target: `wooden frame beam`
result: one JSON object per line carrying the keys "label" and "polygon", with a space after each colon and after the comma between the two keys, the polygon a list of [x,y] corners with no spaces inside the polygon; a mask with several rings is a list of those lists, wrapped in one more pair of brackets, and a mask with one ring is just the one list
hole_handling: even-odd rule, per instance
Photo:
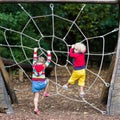
{"label": "wooden frame beam", "polygon": [[104,3],[113,4],[120,4],[120,0],[0,0],[1,3],[6,3],[11,2],[9,3],[13,2],[11,3],[25,2],[45,2],[43,3],[48,2],[66,2],[69,3],[67,2],[72,3],[76,2],[81,3],[101,3],[106,4]]}

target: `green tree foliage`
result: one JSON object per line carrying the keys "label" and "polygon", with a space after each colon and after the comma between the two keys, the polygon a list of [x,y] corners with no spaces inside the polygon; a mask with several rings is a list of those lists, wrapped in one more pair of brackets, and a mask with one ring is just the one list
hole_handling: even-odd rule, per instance
{"label": "green tree foliage", "polygon": [[[77,23],[87,38],[91,37],[96,36],[104,35],[105,33],[109,32],[115,28],[118,28],[118,5],[100,4],[88,4],[84,9],[82,12],[80,17],[78,18]],[[74,19],[81,7],[82,7],[81,4],[75,5],[77,4],[66,4],[66,5],[62,7],[67,11],[66,16],[70,16],[71,20]],[[112,51],[113,51],[116,45],[117,41],[117,34],[113,34],[115,35],[111,35],[106,38],[105,37],[107,46],[105,50],[107,51],[105,52]],[[96,40],[92,40],[91,39],[90,44],[91,51],[101,51],[102,45],[102,41],[101,43]],[[72,35],[71,38],[75,38],[76,41],[79,41],[83,39],[83,36],[81,36],[78,34],[76,34],[76,30],[75,30],[70,34]]]}
{"label": "green tree foliage", "polygon": [[[90,37],[102,35],[114,29],[114,28],[118,28],[118,5],[106,4],[87,4],[86,6],[79,17],[76,22],[79,26],[86,37]],[[0,25],[6,27],[6,28],[15,30],[21,32],[23,28],[30,18],[20,7],[18,4],[1,4],[0,7]],[[68,19],[72,21],[76,18],[79,12],[83,5],[83,4],[74,3],[70,4],[65,3],[63,4],[55,4],[54,6],[54,10],[55,14]],[[40,4],[31,3],[31,4],[24,3],[22,4],[27,11],[31,16],[35,16],[46,15],[51,14],[51,10],[48,3],[38,3]],[[45,18],[40,18],[35,20],[36,23],[44,35],[51,35],[53,34],[52,25],[52,18],[48,17],[43,17]],[[55,35],[63,39],[70,26],[70,23],[67,22],[61,19],[55,18]],[[83,35],[79,33],[74,25],[66,39],[67,44],[72,44],[79,41],[84,39]],[[32,22],[31,20],[30,23],[26,28],[24,31],[24,33],[36,39],[40,39],[41,37],[40,33],[39,32],[35,27]],[[21,45],[20,34],[14,33],[6,30],[7,40],[11,45]],[[111,35],[106,37],[106,43],[107,45],[105,50],[106,52],[111,51],[113,51],[116,45],[117,41],[117,33],[113,35]],[[100,51],[102,47],[102,41],[100,44],[99,40],[92,40],[89,42],[91,51]],[[65,43],[55,39],[54,44],[54,50],[61,50],[66,51],[66,47]],[[42,47],[47,50],[51,48],[51,38],[45,38],[40,41],[41,48]],[[11,55],[10,51],[8,47],[0,47],[0,55],[7,58],[12,58]],[[38,44],[28,38],[27,39],[24,35],[23,38],[23,45],[30,47],[34,47],[38,45]],[[14,48],[14,53],[18,61],[24,58],[21,48]],[[1,28],[0,31],[0,44],[6,44],[6,42],[4,38],[4,32]],[[32,52],[26,49],[25,51],[28,56],[31,57]],[[61,53],[60,57],[66,55],[62,54]]]}

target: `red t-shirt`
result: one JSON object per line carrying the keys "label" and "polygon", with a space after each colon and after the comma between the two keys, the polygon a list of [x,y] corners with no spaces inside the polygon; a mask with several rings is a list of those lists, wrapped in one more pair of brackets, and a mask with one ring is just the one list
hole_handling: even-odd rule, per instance
{"label": "red t-shirt", "polygon": [[83,53],[74,53],[74,49],[72,48],[70,48],[69,56],[73,58],[73,65],[75,68],[78,67],[84,67],[85,65],[85,54]]}

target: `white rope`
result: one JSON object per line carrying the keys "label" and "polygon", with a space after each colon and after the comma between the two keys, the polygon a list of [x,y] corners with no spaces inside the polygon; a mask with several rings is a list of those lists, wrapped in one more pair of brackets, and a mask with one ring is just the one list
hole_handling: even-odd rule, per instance
{"label": "white rope", "polygon": [[[105,36],[106,36],[114,32],[116,32],[120,29],[117,28],[103,35],[91,37],[87,38],[85,34],[84,34],[79,26],[76,22],[80,16],[82,12],[85,8],[86,4],[85,3],[79,11],[76,17],[73,21],[55,14],[54,11],[54,5],[52,4],[50,4],[51,14],[38,16],[31,16],[24,8],[21,4],[18,4],[21,8],[26,14],[29,18],[29,19],[23,28],[21,32],[11,29],[5,28],[7,27],[0,26],[0,29],[3,29],[4,33],[4,38],[7,44],[0,44],[1,47],[8,47],[15,63],[14,65],[7,66],[5,67],[12,67],[15,65],[18,65],[20,69],[22,69],[24,73],[30,81],[32,81],[31,80],[24,70],[22,68],[19,63],[23,63],[27,61],[32,65],[33,64],[29,61],[33,58],[28,58],[27,53],[26,55],[25,49],[34,51],[33,50],[33,48],[23,45],[23,37],[25,37],[28,39],[37,43],[41,53],[40,55],[47,55],[45,54],[46,50],[42,47],[41,48],[40,42],[45,38],[51,38],[51,49],[53,56],[54,54],[55,60],[53,61],[52,59],[52,63],[55,65],[54,70],[55,78],[55,82],[51,80],[49,81],[55,85],[55,89],[56,93],[51,95],[51,97],[57,95],[59,95],[67,99],[78,102],[82,102],[87,104],[90,106],[103,114],[106,112],[104,111],[103,111],[97,107],[87,101],[87,97],[82,99],[77,99],[69,97],[68,98],[65,94],[64,96],[62,86],[63,85],[59,84],[58,76],[59,78],[57,71],[57,67],[60,67],[66,70],[70,76],[71,74],[71,72],[68,67],[69,64],[72,64],[69,59],[69,47],[71,47],[71,45],[68,45],[66,41],[65,40],[68,35],[73,27],[74,26],[76,26],[76,28],[84,38],[81,42],[86,42],[87,44],[87,51],[86,55],[88,56],[87,58],[86,65],[86,70],[91,74],[95,76],[95,78],[92,83],[88,88],[85,93],[87,94],[93,86],[97,81],[99,78],[102,82],[102,83],[106,85],[106,87],[109,87],[109,83],[108,83],[100,76],[103,64],[104,58],[107,55],[112,55],[116,53],[117,52],[105,53]],[[44,35],[40,29],[35,21],[35,19],[44,18],[46,17],[50,17],[52,22],[52,34],[50,35]],[[69,28],[65,35],[61,38],[55,35],[55,18],[62,20],[66,22],[70,23],[70,26],[67,28]],[[94,72],[88,69],[88,68],[89,56],[91,55],[101,56],[101,60],[100,65],[98,72],[99,73],[94,73]],[[89,45],[89,41],[95,39],[99,39],[101,38],[102,40],[102,53],[90,53]],[[6,32],[12,32],[17,34],[20,35],[20,45],[11,45],[8,43],[7,36]],[[39,39],[35,39],[35,38],[24,33],[31,21],[41,36]],[[25,58],[23,61],[19,62],[17,62],[15,56],[14,56],[12,48],[21,48],[23,52]],[[60,41],[66,45],[66,49],[68,50],[64,51],[54,50],[54,46],[53,45],[56,39]],[[58,64],[59,59],[56,53],[62,53],[66,54],[66,63],[67,64],[63,65]]]}

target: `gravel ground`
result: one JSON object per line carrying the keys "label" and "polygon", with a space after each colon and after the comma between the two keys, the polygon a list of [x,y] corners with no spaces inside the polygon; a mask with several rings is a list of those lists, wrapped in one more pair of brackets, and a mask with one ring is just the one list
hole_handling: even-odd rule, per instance
{"label": "gravel ground", "polygon": [[[83,102],[81,98],[78,95],[78,91],[77,84],[70,87],[68,91],[62,90],[60,85],[60,87],[58,86],[56,90],[56,86],[54,83],[55,80],[54,75],[52,75],[50,83],[49,91],[51,95],[50,97],[46,97],[44,98],[40,96],[39,103],[39,108],[41,112],[40,115],[35,115],[33,112],[34,107],[33,104],[33,94],[31,91],[31,82],[27,80],[26,80],[23,82],[18,81],[18,79],[16,76],[15,78],[13,82],[14,82],[14,87],[16,91],[17,99],[18,97],[19,104],[15,105],[15,104],[12,105],[14,112],[14,113],[9,115],[5,113],[0,113],[0,120],[120,120],[120,116],[116,116],[104,115],[100,112],[102,111],[106,111],[106,106],[101,104],[100,99],[100,95],[102,90],[103,84],[102,82],[98,80],[96,84],[88,91],[85,97],[85,99],[88,103]],[[66,82],[69,77],[64,71],[58,71],[62,74],[58,76],[58,83],[61,85],[62,85]],[[85,90],[86,89],[88,89],[92,82],[93,76],[89,75],[89,73],[87,73],[87,77]],[[97,110],[92,107],[94,106],[99,109],[101,110]],[[103,77],[106,73],[106,71],[103,71]],[[57,94],[57,90],[59,91]]]}

